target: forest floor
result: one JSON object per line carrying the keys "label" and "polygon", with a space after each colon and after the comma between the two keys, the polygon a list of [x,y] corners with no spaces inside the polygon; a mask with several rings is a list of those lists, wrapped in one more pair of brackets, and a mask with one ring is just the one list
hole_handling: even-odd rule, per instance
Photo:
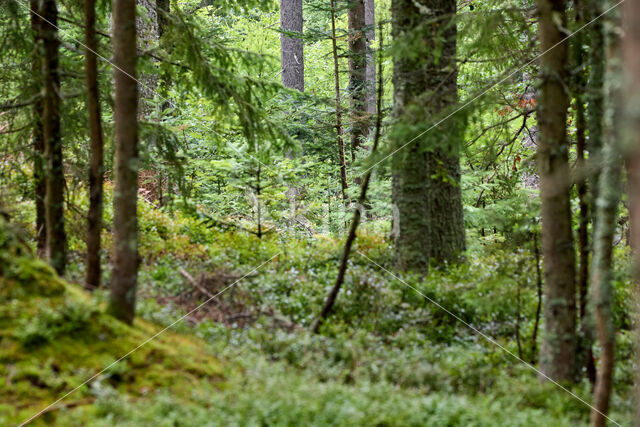
{"label": "forest floor", "polygon": [[[46,265],[20,247],[19,239],[9,233],[0,240],[0,257],[7,266],[0,273],[0,425],[17,424],[47,407],[34,424],[83,425],[404,425],[482,426],[579,425],[588,423],[588,407],[551,383],[541,383],[533,371],[355,253],[336,309],[319,336],[307,332],[334,278],[341,242],[329,236],[270,235],[260,240],[246,233],[214,230],[187,216],[166,213],[143,203],[140,209],[141,265],[137,320],[131,328],[103,314],[107,293],[103,289],[89,293],[76,284],[83,282],[82,230],[69,226],[72,262],[66,281],[57,278]],[[531,254],[514,252],[488,240],[470,245],[467,265],[432,272],[427,280],[403,275],[404,279],[521,358],[530,362],[537,301],[534,268],[524,262]],[[618,361],[611,417],[624,426],[631,422],[631,333],[621,330],[618,337]],[[383,234],[364,227],[357,248],[382,265],[389,265],[390,253]],[[579,397],[590,401],[589,384],[585,381],[571,388]],[[47,406],[100,372],[93,380],[51,407]],[[140,347],[147,339],[171,324],[170,328]],[[210,300],[178,323],[173,322]],[[104,240],[108,248],[111,237],[105,229]]]}

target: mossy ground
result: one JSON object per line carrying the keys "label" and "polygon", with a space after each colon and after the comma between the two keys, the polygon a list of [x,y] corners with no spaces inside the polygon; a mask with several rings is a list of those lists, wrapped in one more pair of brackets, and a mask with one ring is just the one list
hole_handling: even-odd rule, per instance
{"label": "mossy ground", "polygon": [[[70,284],[60,279],[41,261],[25,257],[15,260],[12,274],[0,278],[0,378],[0,425],[17,424],[33,415],[158,332],[161,327],[139,319],[130,327],[104,314],[90,296],[76,285]],[[92,418],[93,403],[100,393],[101,383],[132,400],[143,402],[147,395],[163,391],[179,398],[189,398],[193,389],[199,387],[203,381],[211,383],[213,387],[221,386],[223,380],[221,363],[207,351],[207,344],[193,336],[175,333],[168,330],[98,376],[91,384],[82,387],[39,417],[36,423],[55,423],[61,413],[68,419],[70,410],[74,412],[74,422],[82,424]]]}

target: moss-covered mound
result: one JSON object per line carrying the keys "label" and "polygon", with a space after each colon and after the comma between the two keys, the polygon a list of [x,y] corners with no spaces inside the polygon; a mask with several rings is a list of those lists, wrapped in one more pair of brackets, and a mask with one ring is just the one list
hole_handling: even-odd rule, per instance
{"label": "moss-covered mound", "polygon": [[[12,231],[5,221],[0,226],[0,425],[14,425],[27,419],[133,349],[160,330],[160,326],[138,320],[130,327],[106,315],[87,293],[77,286],[61,280],[47,264],[33,257]],[[220,361],[205,352],[208,345],[194,337],[166,331],[119,362],[62,401],[47,410],[33,424],[54,423],[61,415],[68,420],[71,411],[77,413],[70,417],[81,424],[93,417],[95,409],[93,402],[107,391],[139,403],[159,392],[169,393],[177,398],[189,399],[193,389],[203,382],[219,384],[222,379]]]}

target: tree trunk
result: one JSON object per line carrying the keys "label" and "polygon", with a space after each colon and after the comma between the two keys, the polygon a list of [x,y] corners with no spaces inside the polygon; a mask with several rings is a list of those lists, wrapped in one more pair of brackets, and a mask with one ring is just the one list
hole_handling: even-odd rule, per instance
{"label": "tree trunk", "polygon": [[[625,85],[622,91],[623,111],[623,122],[622,139],[628,152],[626,161],[628,194],[629,202],[631,243],[635,254],[636,308],[640,306],[640,250],[640,197],[640,111],[638,107],[640,100],[640,57],[638,53],[640,49],[640,0],[627,0],[622,11],[624,35],[622,42],[622,59]],[[640,427],[640,386],[640,369],[638,369],[636,381],[636,412],[634,425]],[[637,340],[636,357],[640,359],[640,319],[637,319]]]}
{"label": "tree trunk", "polygon": [[348,19],[349,38],[348,36],[349,59],[348,63],[349,73],[350,114],[351,118],[351,147],[352,161],[355,161],[355,154],[363,139],[367,134],[369,126],[369,121],[368,114],[366,110],[367,94],[366,85],[366,66],[367,58],[366,54],[367,44],[366,35],[364,31],[365,25],[365,4],[364,0],[349,0]]}
{"label": "tree trunk", "polygon": [[540,367],[543,373],[557,381],[575,381],[576,334],[575,275],[575,266],[570,207],[570,182],[566,133],[566,122],[569,99],[565,89],[568,85],[568,75],[565,65],[567,61],[567,42],[557,45],[563,38],[563,30],[566,26],[565,1],[538,0],[539,24],[539,36],[541,43],[541,51],[546,52],[541,58],[541,94],[537,112],[540,134],[537,157],[540,186],[542,226],[542,249],[545,278],[544,334],[541,350]]}
{"label": "tree trunk", "polygon": [[[577,173],[577,181],[576,186],[579,202],[578,243],[579,265],[577,281],[578,293],[578,304],[581,334],[578,350],[579,361],[584,364],[588,378],[591,384],[595,384],[595,366],[592,353],[592,345],[593,339],[586,313],[588,296],[589,268],[589,247],[588,226],[590,219],[585,152],[586,152],[586,134],[587,124],[585,119],[586,113],[585,109],[586,75],[586,65],[584,48],[585,40],[585,32],[579,31],[574,37],[572,47],[574,74],[572,80],[572,89],[574,101],[574,112],[576,133]],[[583,0],[574,2],[575,18],[575,29],[581,28],[585,22],[585,5]]]}
{"label": "tree trunk", "polygon": [[[157,47],[159,39],[159,27],[160,21],[157,10],[156,2],[152,0],[136,0],[136,4],[146,15],[147,20],[138,15],[136,21],[137,41],[138,48],[142,51],[146,51]],[[155,107],[150,103],[144,100],[152,100],[155,98],[159,77],[156,73],[142,72],[139,78],[140,84],[138,88],[138,92],[139,112],[141,120],[147,119],[152,113]]]}
{"label": "tree trunk", "polygon": [[137,280],[138,259],[137,240],[137,219],[136,210],[137,200],[138,142],[137,104],[138,100],[138,90],[136,78],[136,22],[135,15],[136,5],[135,0],[113,0],[113,27],[114,63],[118,68],[114,70],[115,94],[114,114],[115,122],[115,143],[116,149],[114,206],[114,259],[109,308],[109,312],[117,318],[131,324],[134,317]]}
{"label": "tree trunk", "polygon": [[375,39],[375,0],[365,0],[365,25],[369,28],[366,32],[367,49],[366,60],[366,78],[367,100],[367,111],[371,114],[376,114],[376,67],[374,43]]}
{"label": "tree trunk", "polygon": [[612,257],[613,241],[616,230],[616,217],[618,205],[620,201],[620,188],[621,162],[617,147],[614,148],[615,138],[605,147],[604,166],[601,177],[599,195],[597,203],[592,274],[592,296],[596,319],[596,330],[601,349],[593,400],[593,405],[596,410],[591,411],[591,422],[593,427],[605,427],[607,422],[605,415],[608,414],[613,377],[614,361],[615,333],[612,310],[612,298],[613,294],[612,281]]}
{"label": "tree trunk", "polygon": [[[300,91],[304,91],[304,54],[303,41],[301,38],[291,37],[281,34],[280,38],[281,44],[281,65],[282,71],[281,76],[282,82],[285,87],[296,89]],[[303,17],[302,0],[280,0],[280,12],[281,28],[286,31],[293,32],[303,35]]]}
{"label": "tree trunk", "polygon": [[87,104],[89,120],[90,136],[89,204],[87,238],[87,259],[86,286],[93,289],[100,287],[101,275],[100,255],[101,241],[103,192],[103,140],[101,120],[101,113],[98,82],[97,77],[97,46],[95,28],[95,0],[84,0],[85,16],[85,76],[87,88]]}
{"label": "tree trunk", "polygon": [[336,114],[336,135],[338,146],[338,158],[340,166],[340,170],[341,192],[343,200],[347,201],[347,190],[348,186],[346,172],[346,168],[345,153],[342,126],[342,112],[340,88],[339,69],[339,64],[337,46],[335,18],[335,1],[331,0],[330,5],[332,40],[332,48],[334,67],[335,104]]}
{"label": "tree trunk", "polygon": [[64,195],[65,181],[64,177],[62,144],[60,128],[60,94],[59,63],[59,44],[57,28],[57,20],[58,12],[55,0],[43,0],[42,7],[43,16],[41,37],[43,41],[44,50],[43,73],[44,90],[43,109],[43,130],[45,146],[46,171],[46,179],[45,218],[47,234],[47,256],[51,264],[60,275],[65,273],[67,244],[64,219]]}
{"label": "tree trunk", "polygon": [[[33,109],[33,121],[34,125],[33,138],[33,159],[34,198],[36,213],[36,248],[38,256],[42,258],[46,258],[46,220],[45,209],[46,187],[45,162],[45,146],[42,121],[43,117],[44,107],[42,97],[35,102]],[[41,36],[42,28],[42,21],[39,15],[43,14],[38,0],[30,0],[31,16],[31,26],[34,36],[34,42],[36,49],[33,59],[32,66],[32,71],[36,81],[35,93],[40,93],[42,88],[42,63],[43,49]]]}
{"label": "tree trunk", "polygon": [[[394,113],[397,119],[392,138],[399,149],[392,157],[392,191],[394,207],[394,230],[395,256],[397,267],[402,270],[414,270],[427,274],[430,257],[439,262],[454,261],[465,248],[458,151],[461,139],[460,121],[451,120],[433,132],[428,132],[405,147],[406,143],[416,137],[416,128],[432,123],[441,115],[457,103],[456,39],[457,35],[455,20],[456,4],[455,0],[430,0],[422,3],[423,7],[418,8],[417,3],[409,0],[393,0],[392,5],[393,38],[412,48],[412,55],[401,51],[394,54]],[[438,59],[432,54],[435,50],[442,52]],[[406,40],[408,33],[412,38]]]}
{"label": "tree trunk", "polygon": [[[604,94],[605,51],[604,30],[602,19],[593,19],[602,13],[602,3],[597,0],[586,0],[584,7],[584,21],[593,23],[587,28],[590,47],[590,52],[588,60],[589,66],[589,75],[586,81],[586,100],[588,104],[586,112],[586,125],[589,138],[587,148],[589,155],[589,164],[587,180],[588,198],[587,210],[592,217],[596,209],[595,201],[598,196],[598,180],[600,173],[598,165],[600,163],[603,140]],[[592,321],[583,317],[583,303],[587,298],[586,294],[581,298],[580,309],[580,315],[582,332],[585,350],[587,376],[592,384],[596,382],[596,370],[593,355],[592,344],[594,340]],[[580,292],[586,290],[580,287]]]}

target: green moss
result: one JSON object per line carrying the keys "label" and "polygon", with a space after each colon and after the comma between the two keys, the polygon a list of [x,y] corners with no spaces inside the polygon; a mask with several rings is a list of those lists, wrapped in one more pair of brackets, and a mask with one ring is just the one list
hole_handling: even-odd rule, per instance
{"label": "green moss", "polygon": [[[0,272],[0,373],[6,380],[0,382],[0,425],[8,425],[18,423],[28,418],[112,363],[161,330],[159,326],[138,319],[132,328],[106,315],[85,291],[60,279],[46,264],[27,255],[11,258],[14,253],[27,253],[6,233],[0,235],[0,258],[7,261]],[[192,336],[180,335],[166,331],[99,375],[92,383],[79,389],[53,410],[38,418],[38,423],[55,423],[60,414],[78,413],[77,421],[90,416],[94,411],[88,408],[101,393],[102,383],[124,398],[138,398],[154,390],[165,390],[169,393],[188,398],[194,386],[203,381],[214,384],[222,380],[222,365],[210,354],[206,352],[207,344]]]}

